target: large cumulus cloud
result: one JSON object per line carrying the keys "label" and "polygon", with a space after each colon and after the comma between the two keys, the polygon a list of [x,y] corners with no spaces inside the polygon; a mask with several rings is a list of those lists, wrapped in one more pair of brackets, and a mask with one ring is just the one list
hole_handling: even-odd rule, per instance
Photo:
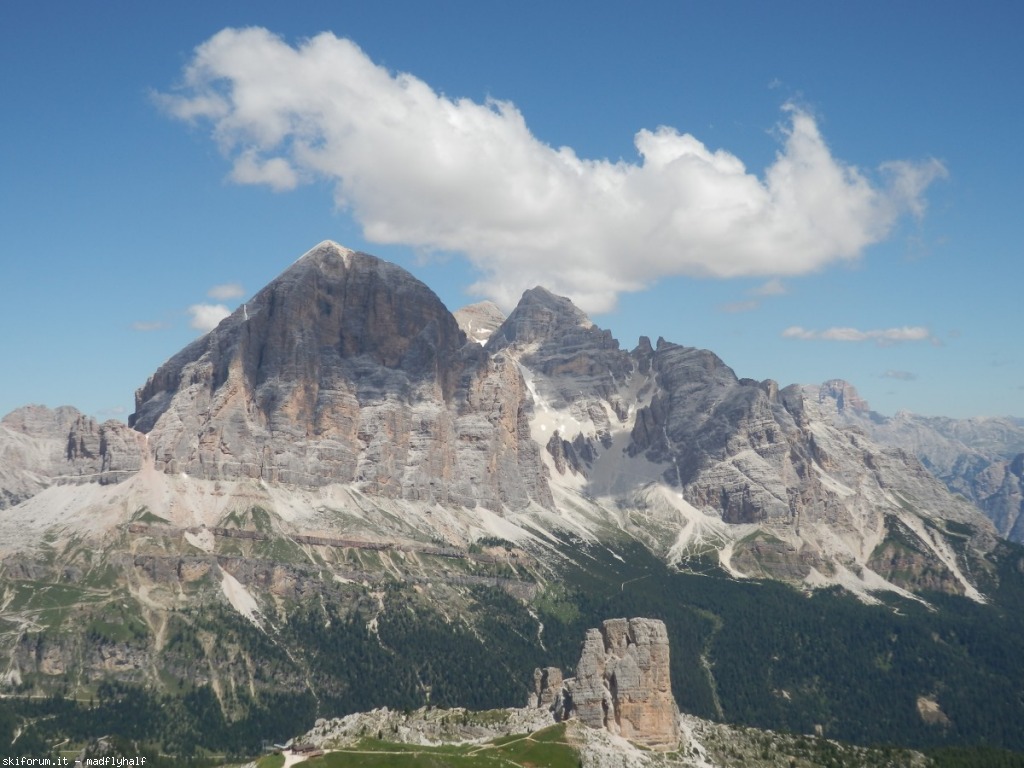
{"label": "large cumulus cloud", "polygon": [[285,190],[319,178],[333,182],[336,200],[360,222],[369,241],[464,253],[480,271],[481,281],[472,288],[508,307],[524,288],[539,284],[574,298],[586,311],[610,310],[620,292],[638,290],[669,274],[725,277],[797,275],[857,257],[867,247],[887,237],[901,215],[923,213],[925,188],[945,170],[938,161],[887,163],[875,180],[833,157],[811,114],[787,104],[777,157],[761,176],[748,171],[738,157],[724,150],[711,150],[695,137],[664,126],[636,133],[637,162],[581,158],[569,147],[551,147],[532,135],[521,112],[509,102],[449,98],[410,74],[394,74],[377,65],[354,43],[325,32],[294,47],[263,28],[225,29],[198,47],[184,72],[181,88],[159,97],[165,108],[180,119],[207,124],[232,165],[231,179]]}

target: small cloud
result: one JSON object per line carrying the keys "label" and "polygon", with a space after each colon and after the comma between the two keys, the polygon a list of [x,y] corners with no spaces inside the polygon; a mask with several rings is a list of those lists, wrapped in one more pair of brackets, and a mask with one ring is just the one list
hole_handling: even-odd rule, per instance
{"label": "small cloud", "polygon": [[719,307],[720,311],[731,313],[739,313],[752,311],[756,309],[760,306],[760,302],[753,300],[746,301],[740,301],[724,304]]}
{"label": "small cloud", "polygon": [[901,200],[901,205],[917,219],[921,219],[924,215],[926,207],[923,193],[935,180],[947,178],[949,174],[945,166],[938,159],[933,158],[923,163],[914,163],[902,160],[883,163],[880,171],[887,177],[896,200]]}
{"label": "small cloud", "polygon": [[187,311],[191,318],[190,326],[205,333],[216,327],[222,320],[230,315],[230,310],[225,306],[221,304],[196,304],[190,306]]}
{"label": "small cloud", "polygon": [[148,332],[160,330],[167,328],[170,325],[164,321],[153,321],[149,322],[145,321],[137,321],[132,324],[131,329],[142,332]]}
{"label": "small cloud", "polygon": [[244,288],[238,283],[227,283],[214,286],[207,293],[208,297],[221,301],[226,301],[231,299],[240,298],[245,295]]}
{"label": "small cloud", "polygon": [[882,378],[906,381],[912,381],[918,378],[916,374],[908,371],[890,369],[881,374]]}
{"label": "small cloud", "polygon": [[905,326],[896,328],[869,330],[861,330],[849,327],[834,327],[821,331],[805,329],[800,326],[792,326],[782,332],[782,337],[803,340],[816,340],[854,342],[872,341],[880,346],[884,346],[904,342],[935,341],[928,329],[922,326]]}
{"label": "small cloud", "polygon": [[788,293],[788,289],[780,278],[774,278],[753,289],[750,293],[756,296],[776,296]]}

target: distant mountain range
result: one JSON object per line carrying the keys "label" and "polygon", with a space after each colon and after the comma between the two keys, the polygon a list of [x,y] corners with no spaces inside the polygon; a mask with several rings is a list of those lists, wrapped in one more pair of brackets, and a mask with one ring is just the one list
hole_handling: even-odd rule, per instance
{"label": "distant mountain range", "polygon": [[975,504],[993,521],[1000,535],[1017,542],[1024,540],[1024,419],[1008,417],[959,419],[921,416],[902,411],[891,417],[886,417],[871,410],[852,385],[840,380],[825,382],[820,388],[806,387],[806,394],[823,402],[836,425],[860,429],[875,441],[902,449],[917,456],[928,469],[952,491]]}
{"label": "distant mountain range", "polygon": [[[1020,541],[1024,424],[1011,419],[960,421],[874,414],[844,381],[811,387],[741,379],[712,352],[644,338],[629,352],[570,302],[539,287],[528,291],[507,318],[488,302],[451,313],[429,288],[395,265],[326,241],[307,253],[214,329],[166,361],[138,391],[130,423],[98,423],[70,408],[21,407],[0,421],[0,616],[7,630],[0,635],[0,680],[9,693],[71,693],[122,701],[110,681],[151,691],[208,690],[225,719],[223,739],[241,738],[230,724],[270,718],[267,697],[292,696],[295,713],[413,700],[444,660],[412,662],[398,636],[456,649],[472,667],[477,641],[496,636],[525,669],[559,636],[578,637],[586,590],[576,597],[559,587],[570,571],[612,581],[623,596],[628,583],[688,572],[759,584],[765,578],[806,589],[837,586],[871,603],[957,595],[983,606],[1002,588],[1003,535]],[[360,692],[341,666],[312,650],[330,643],[361,649],[360,661],[389,668],[394,691]],[[498,704],[522,668],[509,659],[484,690],[449,682],[451,704]],[[496,629],[516,615],[531,626]],[[435,701],[446,684],[433,681]]]}

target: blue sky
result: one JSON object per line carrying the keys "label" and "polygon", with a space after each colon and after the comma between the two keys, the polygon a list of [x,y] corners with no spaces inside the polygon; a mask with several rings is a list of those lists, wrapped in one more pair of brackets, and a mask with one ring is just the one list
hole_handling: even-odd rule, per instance
{"label": "blue sky", "polygon": [[506,302],[536,281],[573,296],[629,349],[641,334],[714,350],[741,376],[811,384],[838,376],[852,381],[876,410],[957,416],[1024,414],[1022,326],[1024,51],[1019,43],[1024,7],[1013,2],[788,3],[345,3],[94,3],[5,1],[0,14],[0,415],[26,403],[71,404],[101,418],[127,418],[135,391],[155,368],[194,337],[214,306],[233,308],[326,238],[396,261],[430,285],[452,309],[487,296]]}

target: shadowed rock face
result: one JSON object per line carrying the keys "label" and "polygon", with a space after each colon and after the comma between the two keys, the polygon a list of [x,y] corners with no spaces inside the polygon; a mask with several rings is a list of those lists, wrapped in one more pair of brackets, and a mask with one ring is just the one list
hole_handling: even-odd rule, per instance
{"label": "shadowed rock face", "polygon": [[791,522],[797,513],[790,490],[807,477],[808,450],[802,443],[806,440],[773,381],[758,382],[740,378],[710,351],[679,346],[660,339],[649,362],[659,384],[650,405],[638,411],[629,452],[666,465],[664,480],[683,489],[688,501],[696,507],[718,509],[726,523]]}
{"label": "shadowed rock face", "polygon": [[136,394],[135,428],[147,433],[157,468],[215,479],[257,478],[306,486],[354,482],[373,495],[467,505],[525,507],[531,500],[550,505],[550,496],[527,424],[528,394],[515,364],[488,356],[479,344],[468,342],[452,315],[430,289],[397,266],[328,242],[314,248],[219,326],[164,364]]}
{"label": "shadowed rock face", "polygon": [[571,379],[571,388],[564,392],[554,385],[549,392],[544,392],[556,406],[572,403],[582,395],[612,400],[623,379],[632,371],[633,363],[628,353],[619,349],[619,342],[613,338],[610,331],[598,328],[567,298],[555,295],[543,288],[537,287],[524,292],[519,304],[492,335],[485,347],[493,353],[512,348],[520,352],[522,363],[554,384],[564,378]]}
{"label": "shadowed rock face", "polygon": [[557,719],[576,717],[589,727],[607,730],[637,743],[656,749],[674,749],[679,745],[678,709],[671,690],[668,634],[663,621],[643,618],[623,619],[604,620],[601,629],[588,629],[575,677],[563,681],[560,669],[550,668],[535,671],[535,705],[554,710]]}

